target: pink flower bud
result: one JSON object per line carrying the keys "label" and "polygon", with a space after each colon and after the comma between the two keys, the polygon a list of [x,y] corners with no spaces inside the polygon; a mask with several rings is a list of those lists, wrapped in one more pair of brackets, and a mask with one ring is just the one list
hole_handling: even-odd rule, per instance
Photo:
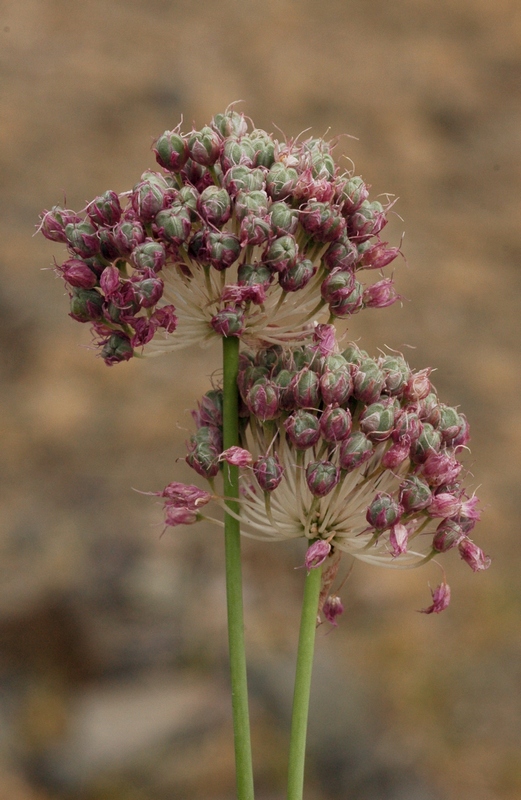
{"label": "pink flower bud", "polygon": [[56,269],[62,276],[67,283],[71,286],[86,289],[92,289],[97,285],[98,281],[96,275],[82,259],[69,259]]}
{"label": "pink flower bud", "polygon": [[278,387],[272,382],[265,380],[260,380],[251,387],[247,394],[245,400],[247,406],[251,413],[260,420],[264,422],[270,420],[276,419],[280,414]]}
{"label": "pink flower bud", "polygon": [[428,515],[435,518],[437,517],[444,518],[456,516],[462,507],[461,499],[450,493],[444,492],[434,496],[432,501],[428,508]]}
{"label": "pink flower bud", "polygon": [[130,256],[135,247],[144,242],[146,235],[144,228],[140,221],[136,219],[122,219],[114,228],[111,235],[114,243],[118,250],[118,253],[126,257]]}
{"label": "pink flower bud", "polygon": [[464,533],[456,520],[450,519],[444,519],[439,525],[433,538],[432,546],[435,551],[442,553],[447,551],[458,545],[464,537]]}
{"label": "pink flower bud", "polygon": [[327,558],[331,550],[331,544],[323,540],[316,540],[307,550],[305,558],[305,566],[308,571],[321,565],[322,565]]}
{"label": "pink flower bud", "polygon": [[206,505],[212,498],[211,494],[201,489],[194,485],[177,482],[173,482],[169,484],[160,492],[152,493],[158,496],[163,497],[168,505],[177,507],[190,508],[194,509],[202,505]]}
{"label": "pink flower bud", "polygon": [[189,154],[192,160],[204,166],[212,166],[219,158],[222,147],[222,142],[221,138],[212,128],[205,126],[199,131],[194,131],[190,136],[188,142],[188,148]]}
{"label": "pink flower bud", "polygon": [[332,354],[336,348],[336,331],[333,325],[317,323],[314,328],[313,337],[314,345],[321,356],[328,356]]}
{"label": "pink flower bud", "polygon": [[429,453],[422,467],[422,475],[431,486],[440,486],[444,484],[450,484],[454,482],[458,476],[462,468],[462,464],[457,461],[454,457],[444,452],[439,453]]}
{"label": "pink flower bud", "polygon": [[406,435],[402,437],[400,441],[393,444],[384,454],[381,462],[382,466],[386,469],[394,470],[408,458],[410,451],[410,438]]}
{"label": "pink flower bud", "polygon": [[366,516],[367,522],[378,531],[382,531],[394,525],[400,518],[404,510],[402,506],[393,499],[391,495],[380,491],[375,497],[367,509]]}
{"label": "pink flower bud", "polygon": [[352,214],[359,209],[364,201],[366,201],[369,195],[368,189],[361,177],[355,175],[345,183],[341,191],[340,199],[343,203],[343,210],[344,214]]}
{"label": "pink flower bud", "polygon": [[165,131],[156,141],[153,150],[156,156],[156,159],[161,166],[170,171],[179,172],[187,161],[188,157],[188,148],[185,139],[176,131]]}
{"label": "pink flower bud", "polygon": [[330,444],[335,444],[344,440],[350,435],[352,427],[352,420],[350,410],[338,407],[328,406],[323,412],[320,418],[320,432],[323,439]]}
{"label": "pink flower bud", "polygon": [[295,264],[289,266],[279,274],[279,284],[284,292],[295,292],[304,288],[309,282],[316,272],[316,268],[310,259],[298,259]]}
{"label": "pink flower bud", "polygon": [[257,459],[253,465],[253,471],[258,483],[262,490],[270,492],[277,488],[282,480],[284,471],[277,454],[273,456],[262,456]]}
{"label": "pink flower bud", "polygon": [[306,469],[306,482],[311,493],[316,497],[324,497],[335,488],[338,483],[340,476],[339,469],[331,461],[314,461],[309,463]]}
{"label": "pink flower bud", "polygon": [[433,604],[427,608],[420,610],[420,613],[430,614],[435,613],[439,613],[447,608],[450,602],[451,593],[450,588],[447,583],[443,582],[435,590],[431,590]]}
{"label": "pink flower bud", "polygon": [[116,266],[107,266],[100,277],[100,286],[104,293],[106,298],[111,298],[114,293],[120,288],[120,273]]}
{"label": "pink flower bud", "polygon": [[185,508],[167,504],[165,507],[165,525],[175,527],[179,525],[185,525],[194,524],[198,519],[198,513],[192,508]]}
{"label": "pink flower bud", "polygon": [[366,407],[360,416],[360,429],[371,441],[376,442],[384,441],[390,437],[393,430],[396,410],[393,401],[389,401],[374,403]]}
{"label": "pink flower bud", "polygon": [[353,387],[353,383],[349,369],[345,366],[334,370],[326,369],[320,378],[320,390],[323,401],[327,405],[343,405],[351,394]]}
{"label": "pink flower bud", "polygon": [[176,330],[177,324],[177,318],[175,314],[175,309],[173,305],[166,305],[160,308],[156,308],[151,317],[157,324],[157,327],[164,328],[167,333],[172,333]]}
{"label": "pink flower bud", "polygon": [[407,547],[409,532],[406,526],[400,523],[397,523],[392,526],[389,536],[389,540],[392,550],[392,556],[397,557],[407,551]]}
{"label": "pink flower bud", "polygon": [[100,242],[95,229],[89,221],[71,222],[65,226],[65,233],[67,241],[74,252],[80,256],[87,258],[98,253],[100,249]]}
{"label": "pink flower bud", "polygon": [[239,337],[244,329],[244,313],[240,308],[234,307],[228,307],[223,309],[213,316],[210,323],[215,332],[220,335],[226,337]]}
{"label": "pink flower bud", "polygon": [[43,211],[41,224],[39,229],[46,238],[52,241],[67,243],[68,240],[65,231],[66,226],[71,223],[82,223],[82,218],[72,210],[64,209],[59,206],[55,206],[49,211]]}
{"label": "pink flower bud", "polygon": [[304,368],[293,377],[290,386],[290,391],[294,399],[294,403],[297,408],[317,408],[320,402],[319,393],[319,379],[316,373],[308,368]]}
{"label": "pink flower bud", "polygon": [[235,136],[241,136],[247,133],[248,129],[248,125],[244,115],[237,112],[230,107],[222,114],[217,114],[212,118],[211,127],[224,137]]}
{"label": "pink flower bud", "polygon": [[210,185],[204,190],[199,197],[197,203],[197,210],[203,220],[209,224],[219,227],[225,224],[231,216],[231,204],[230,197],[226,190],[214,185]]}
{"label": "pink flower bud", "polygon": [[382,308],[387,307],[395,303],[400,297],[394,290],[393,280],[390,278],[386,278],[366,288],[363,293],[363,303],[366,307],[375,308]]}
{"label": "pink flower bud", "polygon": [[353,268],[358,258],[358,252],[356,247],[347,237],[331,243],[323,257],[323,262],[328,269],[332,271],[338,268],[344,271],[347,271]]}
{"label": "pink flower bud", "polygon": [[400,248],[396,247],[387,248],[387,242],[378,242],[378,243],[369,248],[364,252],[360,262],[360,267],[367,269],[382,269],[394,260],[400,252]]}
{"label": "pink flower bud", "polygon": [[399,500],[406,513],[423,510],[428,507],[431,502],[432,494],[428,485],[418,477],[410,474],[400,486]]}
{"label": "pink flower bud", "polygon": [[346,472],[349,472],[359,467],[373,455],[374,451],[372,444],[363,432],[357,431],[341,442],[339,453],[339,462],[340,468]]}
{"label": "pink flower bud", "polygon": [[309,412],[300,409],[289,416],[284,423],[284,427],[286,431],[288,438],[295,448],[301,450],[307,449],[317,443],[320,437],[320,431],[319,422],[316,416]]}
{"label": "pink flower bud", "polygon": [[412,375],[407,384],[404,391],[404,396],[409,400],[415,402],[419,401],[427,397],[431,391],[432,387],[428,376],[432,370],[428,368]]}
{"label": "pink flower bud", "polygon": [[346,223],[340,212],[337,208],[326,202],[310,202],[300,209],[299,215],[300,221],[305,231],[313,237],[316,241],[325,243],[335,241],[339,239],[344,235],[346,228]]}
{"label": "pink flower bud", "polygon": [[225,461],[229,464],[234,466],[243,467],[251,465],[253,460],[250,452],[238,446],[232,446],[220,454],[219,461]]}
{"label": "pink flower bud", "polygon": [[353,291],[356,282],[354,272],[349,269],[336,268],[324,280],[321,285],[321,297],[328,303],[337,303],[349,297]]}
{"label": "pink flower bud", "polygon": [[337,626],[336,617],[340,616],[344,611],[344,607],[339,597],[335,595],[329,597],[325,600],[322,611],[326,619],[335,627]]}
{"label": "pink flower bud", "polygon": [[491,564],[491,559],[473,542],[470,539],[466,538],[459,543],[458,548],[462,559],[471,567],[474,572],[481,571],[489,568]]}
{"label": "pink flower bud", "polygon": [[93,224],[102,227],[111,227],[117,223],[121,217],[122,211],[118,195],[113,191],[107,191],[102,195],[94,199],[87,207],[86,212]]}

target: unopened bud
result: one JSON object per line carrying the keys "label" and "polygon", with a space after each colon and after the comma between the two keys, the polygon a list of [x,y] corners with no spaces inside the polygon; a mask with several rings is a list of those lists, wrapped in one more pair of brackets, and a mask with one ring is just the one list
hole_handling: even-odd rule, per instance
{"label": "unopened bud", "polygon": [[327,442],[331,444],[336,444],[344,440],[350,435],[352,427],[352,419],[349,410],[342,408],[329,406],[323,412],[320,419],[320,430],[322,438]]}
{"label": "unopened bud", "polygon": [[346,439],[341,442],[339,453],[339,464],[342,470],[349,472],[357,468],[370,459],[374,452],[373,446],[369,439],[362,432],[358,431],[353,433]]}
{"label": "unopened bud", "polygon": [[314,461],[309,463],[306,469],[306,482],[311,493],[316,497],[323,497],[333,490],[338,483],[340,476],[339,468],[329,461]]}
{"label": "unopened bud", "polygon": [[156,141],[153,150],[156,156],[156,159],[161,166],[168,170],[175,172],[180,172],[188,158],[188,149],[186,141],[180,134],[175,131],[165,131]]}
{"label": "unopened bud", "polygon": [[427,484],[417,476],[412,475],[407,477],[400,487],[399,500],[406,513],[422,510],[428,507],[431,502],[432,496],[431,490]]}
{"label": "unopened bud", "polygon": [[197,202],[197,209],[202,218],[209,224],[218,227],[223,225],[230,218],[231,212],[231,204],[230,197],[226,190],[213,185],[207,187],[200,195]]}
{"label": "unopened bud", "polygon": [[122,211],[118,195],[113,191],[107,191],[102,195],[94,199],[87,207],[86,212],[92,222],[98,226],[102,226],[111,227],[117,223],[121,217]]}
{"label": "unopened bud", "polygon": [[366,516],[367,522],[378,531],[383,531],[397,523],[404,511],[403,507],[393,499],[392,495],[382,492],[377,494],[367,509]]}
{"label": "unopened bud", "polygon": [[226,337],[239,337],[242,333],[244,329],[244,313],[240,308],[228,307],[223,309],[213,316],[210,323],[215,332],[220,335]]}
{"label": "unopened bud", "polygon": [[218,159],[221,151],[222,141],[219,135],[212,128],[205,126],[199,131],[194,131],[190,136],[188,140],[188,148],[189,154],[192,160],[204,166],[212,166]]}
{"label": "unopened bud", "polygon": [[276,454],[273,456],[261,456],[253,463],[253,471],[259,485],[263,491],[271,492],[277,488],[282,480],[284,472],[284,470]]}
{"label": "unopened bud", "polygon": [[319,422],[316,416],[309,412],[299,409],[289,416],[284,423],[284,425],[288,438],[295,448],[299,450],[305,450],[317,443],[320,437],[320,431]]}
{"label": "unopened bud", "polygon": [[102,349],[101,355],[105,363],[109,366],[128,360],[133,356],[133,348],[128,337],[124,334],[115,333],[107,340]]}
{"label": "unopened bud", "polygon": [[331,545],[327,542],[323,540],[318,540],[309,546],[306,552],[305,561],[305,566],[308,571],[314,568],[321,566],[327,558],[331,551]]}

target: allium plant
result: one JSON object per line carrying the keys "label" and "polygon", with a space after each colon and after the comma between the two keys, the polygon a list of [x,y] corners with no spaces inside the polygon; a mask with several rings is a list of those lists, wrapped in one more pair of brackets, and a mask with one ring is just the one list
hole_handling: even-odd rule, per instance
{"label": "allium plant", "polygon": [[[400,354],[390,353],[374,359],[354,344],[339,347],[334,323],[367,308],[384,308],[399,299],[391,279],[381,272],[400,252],[380,238],[390,206],[371,199],[363,179],[336,166],[331,143],[315,138],[280,141],[254,126],[232,106],[201,129],[182,134],[180,127],[159,136],[153,148],[160,169],[145,171],[130,192],[100,194],[80,213],[56,206],[42,214],[40,229],[48,239],[67,245],[68,258],[56,268],[70,295],[70,317],[90,325],[104,362],[110,365],[138,356],[153,356],[193,345],[222,340],[223,382],[206,393],[193,413],[195,430],[187,445],[186,462],[209,484],[208,490],[174,481],[155,494],[163,499],[165,526],[174,527],[210,520],[224,527],[229,645],[238,798],[254,800],[243,623],[240,534],[267,541],[304,537],[308,544],[303,564],[306,574],[296,671],[288,773],[288,800],[302,800],[308,707],[316,623],[324,619],[335,627],[344,608],[335,583],[342,554],[377,565],[403,569],[422,565],[454,548],[474,571],[486,570],[491,561],[469,536],[480,516],[476,497],[465,488],[459,455],[470,438],[465,415],[439,401],[427,369],[414,373]],[[449,605],[450,591],[444,576],[423,613],[438,613]],[[211,514],[211,503],[224,509],[223,521]]]}

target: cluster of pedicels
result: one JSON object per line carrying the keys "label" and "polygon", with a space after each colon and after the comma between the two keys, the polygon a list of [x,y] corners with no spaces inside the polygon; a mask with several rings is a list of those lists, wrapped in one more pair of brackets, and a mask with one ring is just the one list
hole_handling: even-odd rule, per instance
{"label": "cluster of pedicels", "polygon": [[[225,499],[216,487],[216,480],[229,463],[240,467],[240,520],[243,534],[268,541],[304,537],[309,543],[305,559],[307,570],[326,563],[320,610],[332,623],[343,608],[337,595],[329,591],[335,577],[341,551],[375,565],[407,568],[421,565],[454,547],[474,571],[486,570],[491,561],[469,536],[480,516],[477,497],[468,495],[462,484],[462,465],[457,457],[469,440],[469,425],[463,413],[440,402],[429,377],[430,369],[413,372],[400,354],[390,354],[374,359],[352,342],[340,353],[333,326],[317,324],[312,343],[288,349],[276,345],[241,354],[239,381],[241,401],[241,446],[222,451],[222,392],[217,387],[206,393],[193,413],[197,429],[188,442],[187,463],[210,483],[210,492],[176,482],[157,494],[164,499],[166,525],[190,524],[208,518],[203,507],[213,500],[224,507]],[[445,580],[432,593],[432,603],[424,613],[441,612],[450,602],[450,590]]]}
{"label": "cluster of pedicels", "polygon": [[64,279],[70,298],[71,318],[91,325],[105,363],[111,365],[138,355],[153,355],[198,343],[203,344],[218,336],[239,336],[248,346],[310,341],[315,320],[330,321],[348,317],[365,307],[386,307],[397,299],[391,278],[382,278],[366,286],[358,279],[362,270],[382,270],[400,251],[379,239],[391,205],[369,200],[368,188],[361,178],[339,168],[332,157],[332,145],[321,138],[280,142],[264,130],[252,128],[247,119],[232,108],[214,117],[210,125],[183,135],[179,128],[162,133],[153,147],[161,171],[145,171],[131,191],[118,194],[110,190],[90,202],[81,214],[56,206],[42,215],[40,230],[48,239],[68,245],[69,257],[55,269]]}

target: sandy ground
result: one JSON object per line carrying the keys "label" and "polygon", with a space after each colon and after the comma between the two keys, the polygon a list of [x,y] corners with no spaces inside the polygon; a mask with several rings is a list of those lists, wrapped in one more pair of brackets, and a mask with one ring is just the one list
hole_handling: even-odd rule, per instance
{"label": "sandy ground", "polygon": [[[238,98],[257,126],[294,136],[310,126],[315,135],[342,136],[336,152],[351,158],[376,195],[387,191],[399,197],[386,237],[398,245],[403,231],[405,261],[396,262],[395,279],[405,303],[354,319],[349,330],[371,353],[384,346],[406,351],[413,367],[436,366],[435,384],[446,403],[460,404],[472,424],[471,454],[465,459],[486,510],[476,537],[494,560],[490,571],[475,576],[455,555],[444,560],[454,603],[436,619],[414,613],[429,600],[427,582],[438,583],[436,569],[402,573],[358,567],[344,588],[345,617],[335,634],[318,637],[307,800],[513,800],[521,795],[521,685],[519,492],[521,427],[519,421],[521,13],[515,0],[418,0],[210,2],[7,0],[0,6],[1,123],[0,308],[1,548],[0,615],[0,796],[16,800],[186,800],[227,800],[234,796],[226,661],[221,539],[213,530],[177,530],[160,538],[160,508],[130,489],[153,490],[191,473],[175,459],[182,455],[190,408],[219,364],[216,350],[106,368],[89,348],[89,333],[70,319],[62,285],[47,268],[64,253],[33,232],[41,209],[66,200],[74,209],[108,188],[124,192],[155,162],[149,148],[155,136],[179,123],[201,125]],[[259,800],[282,798],[292,669],[302,580],[300,548],[245,542],[246,613]]]}

